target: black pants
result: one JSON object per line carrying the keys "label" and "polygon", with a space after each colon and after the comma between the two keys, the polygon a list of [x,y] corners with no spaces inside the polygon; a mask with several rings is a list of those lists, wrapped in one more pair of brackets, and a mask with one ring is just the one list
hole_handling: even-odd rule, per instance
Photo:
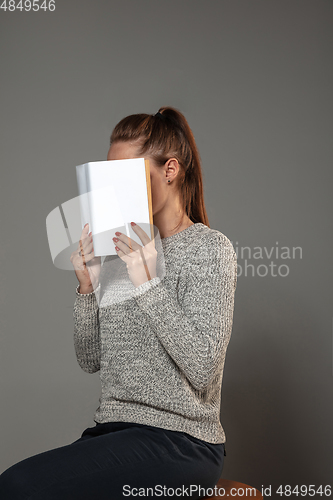
{"label": "black pants", "polygon": [[224,444],[210,444],[182,432],[166,430],[156,427],[133,423],[113,422],[97,425],[84,431],[79,439],[71,444],[44,452],[23,460],[12,466],[0,475],[0,500],[120,500],[126,498],[188,498],[196,500],[206,495],[206,490],[215,486],[221,475],[224,461]]}

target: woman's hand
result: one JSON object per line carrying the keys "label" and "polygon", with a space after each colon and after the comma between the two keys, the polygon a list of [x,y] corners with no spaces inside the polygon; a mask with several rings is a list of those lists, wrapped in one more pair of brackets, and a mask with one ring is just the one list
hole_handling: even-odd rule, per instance
{"label": "woman's hand", "polygon": [[72,253],[70,259],[73,265],[78,280],[80,284],[80,288],[79,292],[85,294],[89,293],[95,290],[98,284],[101,267],[101,257],[95,257],[94,252],[92,236],[91,232],[88,234],[89,229],[88,222],[83,229],[77,250]]}
{"label": "woman's hand", "polygon": [[138,225],[132,222],[131,224],[134,231],[145,246],[142,247],[130,238],[122,233],[115,232],[116,236],[113,240],[116,246],[116,250],[118,255],[127,265],[129,276],[134,286],[137,287],[149,280],[157,277],[156,270],[157,252],[153,243],[143,229]]}

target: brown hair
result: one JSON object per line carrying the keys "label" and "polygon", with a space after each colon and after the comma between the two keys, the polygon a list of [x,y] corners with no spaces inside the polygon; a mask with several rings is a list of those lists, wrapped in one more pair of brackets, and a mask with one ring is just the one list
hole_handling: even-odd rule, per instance
{"label": "brown hair", "polygon": [[[169,158],[176,158],[180,166],[178,177],[178,185],[181,197],[183,210],[193,223],[200,222],[208,226],[209,224],[204,202],[201,163],[200,157],[193,134],[185,117],[180,111],[172,107],[160,107],[159,112],[163,116],[144,114],[133,114],[122,119],[115,127],[111,135],[110,144],[120,141],[139,141],[138,157],[152,158],[158,165],[163,166]],[[181,220],[177,226],[178,229],[181,224]]]}

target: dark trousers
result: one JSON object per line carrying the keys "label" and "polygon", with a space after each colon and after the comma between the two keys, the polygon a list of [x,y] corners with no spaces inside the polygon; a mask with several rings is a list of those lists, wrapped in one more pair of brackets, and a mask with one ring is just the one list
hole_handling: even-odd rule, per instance
{"label": "dark trousers", "polygon": [[224,444],[211,444],[184,433],[135,423],[110,422],[86,429],[78,440],[70,444],[38,454],[17,463],[9,468],[0,475],[0,500],[114,500],[141,498],[188,498],[196,500],[205,496],[207,488],[214,488],[221,475],[224,461]]}

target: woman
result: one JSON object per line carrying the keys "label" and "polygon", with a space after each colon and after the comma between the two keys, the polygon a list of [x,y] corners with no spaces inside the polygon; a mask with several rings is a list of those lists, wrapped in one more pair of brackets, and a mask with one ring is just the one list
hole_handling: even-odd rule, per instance
{"label": "woman", "polygon": [[[156,253],[139,222],[132,227],[142,242],[142,247],[122,233],[115,236],[116,251],[122,265],[116,281],[106,280],[107,269],[94,254],[92,237],[86,224],[79,245],[71,258],[79,283],[74,306],[74,343],[78,364],[88,373],[100,372],[102,390],[99,405],[94,417],[95,426],[86,429],[78,440],[71,444],[33,456],[11,467],[0,476],[0,498],[4,500],[27,499],[31,500],[118,499],[128,496],[203,498],[216,484],[222,472],[225,452],[225,435],[220,422],[220,398],[225,355],[231,333],[237,274],[236,254],[228,238],[220,232],[209,227],[203,197],[202,175],[199,156],[192,132],[184,116],[176,108],[166,107],[154,115],[142,114],[128,116],[119,122],[111,136],[108,160],[142,157],[150,159],[153,221],[160,234],[165,264],[165,275],[162,280],[156,273]],[[132,298],[111,303],[108,299],[123,290],[126,276],[133,293]],[[96,297],[97,284],[104,283],[103,297],[99,307]]]}

